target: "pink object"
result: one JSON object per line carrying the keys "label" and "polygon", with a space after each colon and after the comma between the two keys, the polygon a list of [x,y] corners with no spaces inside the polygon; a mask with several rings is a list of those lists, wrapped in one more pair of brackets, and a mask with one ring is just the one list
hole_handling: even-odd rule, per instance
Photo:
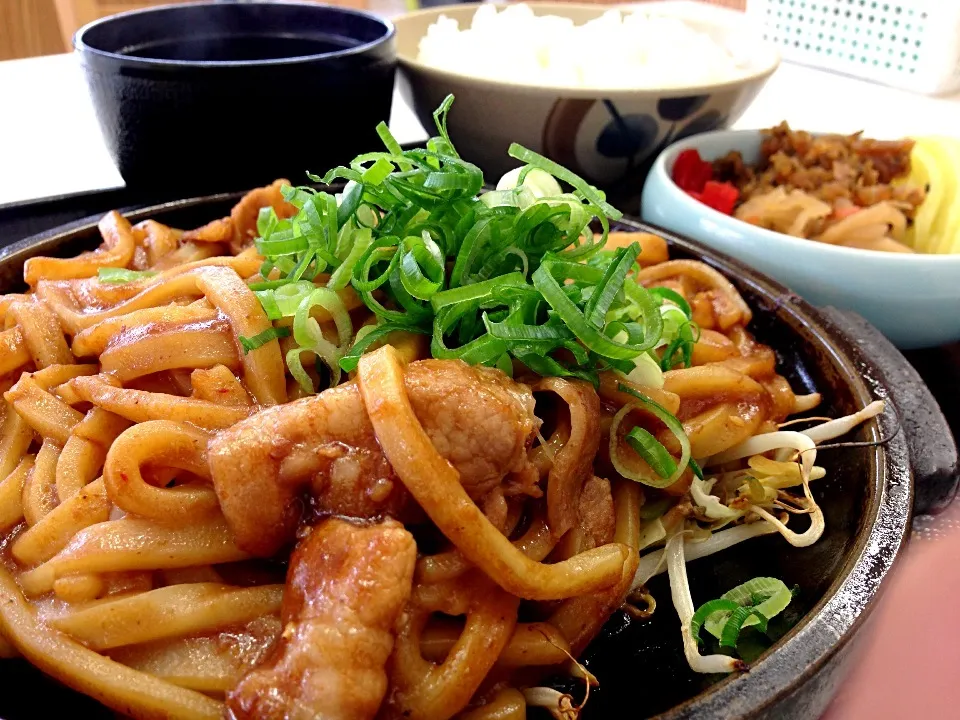
{"label": "pink object", "polygon": [[[913,540],[878,608],[862,630],[861,646],[855,650],[854,669],[822,720],[887,720],[960,717],[960,627],[956,619],[956,598],[960,597],[960,531],[955,530],[935,540]],[[956,505],[943,515],[959,515]]]}

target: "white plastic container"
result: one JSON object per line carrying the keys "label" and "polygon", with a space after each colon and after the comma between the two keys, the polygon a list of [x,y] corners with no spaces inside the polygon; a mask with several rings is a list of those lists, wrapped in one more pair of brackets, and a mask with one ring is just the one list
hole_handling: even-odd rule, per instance
{"label": "white plastic container", "polygon": [[747,12],[752,20],[762,25],[766,38],[778,46],[784,59],[826,69],[925,94],[942,94],[960,89],[960,0],[782,0],[747,0]]}

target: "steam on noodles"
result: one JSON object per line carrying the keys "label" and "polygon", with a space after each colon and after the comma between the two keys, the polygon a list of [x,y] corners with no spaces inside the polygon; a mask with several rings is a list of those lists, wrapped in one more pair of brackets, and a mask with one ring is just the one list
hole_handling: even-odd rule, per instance
{"label": "steam on noodles", "polygon": [[523,718],[528,706],[576,717],[572,698],[541,683],[563,671],[592,684],[597,680],[573,662],[615,610],[644,595],[647,579],[667,569],[691,668],[706,673],[742,666],[727,656],[701,655],[690,624],[695,614],[684,563],[762,534],[779,533],[797,547],[816,542],[825,525],[809,484],[825,475],[814,447],[882,411],[882,404],[802,433],[778,428],[790,414],[815,408],[819,396],[797,396],[776,369],[774,352],[749,335],[750,309],[730,282],[702,262],[669,259],[666,241],[649,234],[608,234],[608,217],[618,216],[598,191],[533,152],[512,148],[526,168],[483,195],[480,171],[457,156],[444,131],[446,102],[427,150],[402,152],[382,126],[387,152],[369,154],[327,176],[351,181],[339,196],[278,182],[244,196],[229,216],[188,231],[110,213],[101,222],[102,247],[73,258],[34,258],[25,265],[26,292],[0,298],[3,408],[0,430],[0,652],[21,655],[69,686],[133,717],[234,718]]}

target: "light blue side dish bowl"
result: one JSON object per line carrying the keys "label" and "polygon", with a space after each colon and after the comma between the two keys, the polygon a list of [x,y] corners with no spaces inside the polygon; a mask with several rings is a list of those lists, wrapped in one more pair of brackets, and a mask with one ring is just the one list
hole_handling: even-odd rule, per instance
{"label": "light blue side dish bowl", "polygon": [[642,192],[641,215],[646,222],[699,241],[744,262],[780,281],[813,304],[855,311],[868,320],[901,349],[930,347],[960,340],[960,256],[890,253],[841,247],[790,236],[757,227],[716,211],[685,194],[672,180],[673,163],[680,152],[694,147],[705,160],[714,160],[733,150],[739,150],[748,164],[759,160],[761,135],[757,130],[708,132],[676,142],[659,155],[648,176]]}

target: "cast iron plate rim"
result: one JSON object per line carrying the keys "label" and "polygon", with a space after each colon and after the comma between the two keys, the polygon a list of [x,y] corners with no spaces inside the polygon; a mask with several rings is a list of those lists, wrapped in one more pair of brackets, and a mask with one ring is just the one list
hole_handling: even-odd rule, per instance
{"label": "cast iron plate rim", "polygon": [[[830,661],[835,654],[851,640],[872,609],[882,585],[905,545],[912,517],[913,481],[904,436],[895,434],[892,427],[879,431],[880,423],[875,419],[868,425],[872,440],[895,435],[865,459],[871,465],[873,490],[869,495],[864,521],[845,562],[819,602],[812,607],[799,623],[750,666],[750,672],[729,676],[699,694],[654,717],[658,720],[677,720],[694,717],[700,720],[725,720],[755,717],[796,691]],[[758,294],[774,302],[773,312],[787,314],[802,324],[829,328],[829,323],[815,309],[785,287],[736,260],[682,236],[625,217],[614,224],[638,231],[655,231],[673,245],[699,257],[727,277],[735,277]],[[880,373],[846,336],[825,338],[824,347],[842,374],[858,373],[847,380],[852,394],[865,404],[874,398],[887,399]],[[0,250],[0,265],[28,259],[59,238],[96,229],[100,215],[69,223],[17,242]],[[231,192],[188,198],[120,212],[134,223],[167,212],[195,208],[238,199],[244,192]],[[841,346],[845,341],[850,353]]]}

